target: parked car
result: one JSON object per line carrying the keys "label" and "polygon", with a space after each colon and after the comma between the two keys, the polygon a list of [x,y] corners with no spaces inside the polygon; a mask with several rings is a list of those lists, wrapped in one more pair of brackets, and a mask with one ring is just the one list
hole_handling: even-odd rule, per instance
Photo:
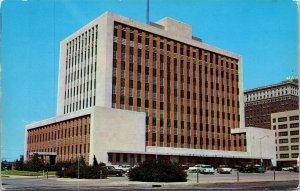
{"label": "parked car", "polygon": [[121,169],[117,169],[113,166],[105,166],[106,170],[107,168],[108,174],[108,175],[121,176],[126,172]]}
{"label": "parked car", "polygon": [[293,167],[282,167],[282,171],[293,171]]}
{"label": "parked car", "polygon": [[299,166],[295,166],[293,169],[294,172],[299,172]]}
{"label": "parked car", "polygon": [[199,173],[206,174],[214,174],[214,168],[210,165],[202,165],[199,169]]}
{"label": "parked car", "polygon": [[188,172],[193,173],[195,173],[200,170],[198,169],[204,164],[197,164],[188,168]]}
{"label": "parked car", "polygon": [[265,173],[266,172],[266,168],[265,167],[260,165],[256,165],[255,167],[254,165],[253,171],[257,173]]}
{"label": "parked car", "polygon": [[251,163],[244,163],[244,165],[243,163],[239,169],[239,172],[246,173],[252,173],[254,171],[253,166],[253,164]]}
{"label": "parked car", "polygon": [[218,169],[217,167],[217,172],[221,174],[230,174],[232,172],[232,168],[231,168],[227,165],[219,165]]}
{"label": "parked car", "polygon": [[115,166],[114,165],[115,169],[120,169],[124,171],[125,173],[128,172],[131,167],[132,166],[124,164],[122,165]]}

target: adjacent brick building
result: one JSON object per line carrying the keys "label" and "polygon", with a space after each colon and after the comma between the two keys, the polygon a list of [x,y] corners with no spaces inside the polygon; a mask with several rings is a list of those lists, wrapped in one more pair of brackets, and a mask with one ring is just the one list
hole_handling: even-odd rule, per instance
{"label": "adjacent brick building", "polygon": [[[58,92],[57,117],[26,126],[25,156],[29,158],[33,152],[48,156],[55,156],[55,160],[72,160],[82,155],[91,163],[94,154],[99,161],[115,163],[135,163],[156,155],[165,157],[181,163],[203,161],[211,163],[227,163],[261,158],[247,151],[253,144],[247,143],[252,140],[246,132],[256,132],[255,128],[249,129],[244,128],[244,117],[242,87],[242,64],[240,56],[205,44],[200,40],[192,36],[192,29],[189,25],[167,18],[150,25],[141,23],[110,13],[106,13],[82,28],[61,42],[59,85]],[[264,155],[264,159],[273,159],[273,149]],[[275,138],[270,130],[259,130],[260,133],[270,134],[269,139]]]}
{"label": "adjacent brick building", "polygon": [[275,113],[298,109],[299,105],[299,101],[298,92],[299,91],[298,84],[298,80],[296,79],[288,80],[280,83],[261,87],[248,90],[244,92],[245,114],[245,123],[246,127],[250,126],[262,128],[271,129],[271,113]]}

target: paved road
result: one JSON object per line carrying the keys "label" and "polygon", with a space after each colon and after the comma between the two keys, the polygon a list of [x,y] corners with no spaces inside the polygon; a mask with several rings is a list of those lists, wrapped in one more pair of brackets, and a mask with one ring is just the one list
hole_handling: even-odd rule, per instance
{"label": "paved road", "polygon": [[[52,177],[48,179],[44,178],[30,177],[16,177],[18,176],[2,178],[4,184],[3,187],[7,190],[81,190],[139,190],[144,189],[185,190],[232,190],[230,189],[239,190],[295,190],[299,183],[299,174],[294,172],[276,172],[275,182],[273,172],[269,172],[261,174],[251,173],[239,173],[239,180],[237,183],[237,173],[233,172],[232,174],[225,174],[205,175],[199,174],[199,183],[197,183],[197,174],[189,174],[187,182],[179,183],[166,183],[144,182],[130,182],[126,176],[120,177],[109,177],[108,179],[94,180],[87,180],[67,179]],[[160,186],[158,187],[152,187],[154,186]]]}

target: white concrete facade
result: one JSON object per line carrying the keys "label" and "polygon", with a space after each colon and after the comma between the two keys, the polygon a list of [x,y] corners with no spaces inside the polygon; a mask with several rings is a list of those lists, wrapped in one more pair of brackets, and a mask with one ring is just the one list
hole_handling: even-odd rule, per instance
{"label": "white concrete facade", "polygon": [[261,159],[271,159],[273,167],[274,165],[275,167],[277,163],[276,160],[276,149],[274,144],[275,140],[275,131],[266,129],[251,127],[247,127],[243,128],[239,128],[233,129],[231,131],[232,134],[246,133],[247,147],[247,152],[243,153],[246,158]]}
{"label": "white concrete facade", "polygon": [[109,162],[107,153],[112,150],[119,152],[133,152],[137,153],[145,151],[145,113],[131,111],[106,108],[95,107],[92,120],[91,131],[91,138],[90,159],[89,163],[92,164],[93,160],[93,155],[95,155],[98,161],[101,161],[107,163]]}
{"label": "white concrete facade", "polygon": [[272,128],[276,133],[277,161],[281,162],[288,161],[293,161],[296,163],[297,159],[299,159],[299,110],[292,110],[290,111],[274,113],[271,114],[271,120]]}

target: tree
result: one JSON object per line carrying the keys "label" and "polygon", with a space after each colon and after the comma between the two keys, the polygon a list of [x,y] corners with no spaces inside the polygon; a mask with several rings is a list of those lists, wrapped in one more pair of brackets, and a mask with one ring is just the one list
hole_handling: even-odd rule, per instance
{"label": "tree", "polygon": [[33,155],[31,160],[25,163],[24,162],[23,169],[23,170],[36,171],[40,171],[44,169],[45,165],[43,161],[37,153],[33,153],[35,154]]}
{"label": "tree", "polygon": [[20,157],[20,160],[16,160],[16,170],[23,170],[24,160],[24,158],[22,154]]}
{"label": "tree", "polygon": [[94,154],[93,162],[93,166],[97,166],[98,164],[98,162]]}

